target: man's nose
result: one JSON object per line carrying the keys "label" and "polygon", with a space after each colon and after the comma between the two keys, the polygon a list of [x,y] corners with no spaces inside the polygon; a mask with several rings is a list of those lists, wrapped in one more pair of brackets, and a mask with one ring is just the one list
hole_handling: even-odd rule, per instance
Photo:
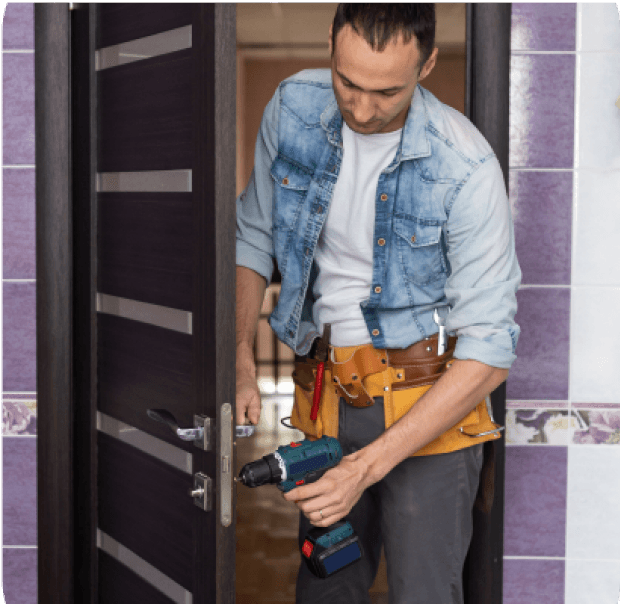
{"label": "man's nose", "polygon": [[370,121],[373,116],[373,108],[370,96],[364,93],[360,93],[354,99],[352,113],[357,123],[364,124]]}

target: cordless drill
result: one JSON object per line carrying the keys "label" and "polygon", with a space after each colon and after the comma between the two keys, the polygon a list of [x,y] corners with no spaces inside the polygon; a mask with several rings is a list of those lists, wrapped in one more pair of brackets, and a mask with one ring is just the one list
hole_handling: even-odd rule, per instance
{"label": "cordless drill", "polygon": [[[315,482],[330,468],[337,465],[343,457],[339,441],[332,437],[324,436],[314,442],[307,439],[285,445],[279,446],[275,452],[245,465],[240,471],[239,481],[250,487],[255,487],[265,484],[274,484],[284,493],[298,486]],[[314,527],[306,534],[302,548],[303,558],[313,574],[320,578],[327,578],[361,559],[363,555],[362,545],[349,522],[341,520],[328,527]]]}

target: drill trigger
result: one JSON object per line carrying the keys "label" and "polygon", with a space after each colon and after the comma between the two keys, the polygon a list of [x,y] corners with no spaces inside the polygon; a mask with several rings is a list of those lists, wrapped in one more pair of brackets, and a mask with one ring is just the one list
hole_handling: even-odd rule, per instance
{"label": "drill trigger", "polygon": [[315,482],[320,479],[323,475],[329,468],[325,468],[323,469],[315,470],[310,472],[304,477],[305,479],[306,484],[311,484],[309,483]]}

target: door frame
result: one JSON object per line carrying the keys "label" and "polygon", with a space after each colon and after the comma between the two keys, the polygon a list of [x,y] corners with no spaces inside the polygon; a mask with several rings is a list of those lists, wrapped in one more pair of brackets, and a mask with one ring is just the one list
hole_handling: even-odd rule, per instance
{"label": "door frame", "polygon": [[[95,189],[94,181],[96,138],[93,123],[95,96],[82,82],[94,83],[88,58],[94,50],[94,25],[85,4],[49,3],[35,3],[35,20],[36,306],[37,383],[38,412],[37,451],[38,602],[44,604],[95,603],[97,549],[93,518],[96,513],[96,365],[96,242]],[[511,4],[467,4],[467,43],[466,114],[494,148],[508,184],[509,99]],[[485,464],[490,461],[495,483],[490,512],[474,511],[474,535],[465,568],[466,603],[493,604],[502,601],[504,485],[505,440],[485,442]],[[231,201],[225,194],[216,196],[216,214],[224,216],[231,233],[219,233],[217,245],[225,245],[232,236]],[[492,395],[493,414],[498,423],[505,424],[505,382]],[[216,99],[216,111],[234,113],[234,87]],[[218,65],[234,73],[236,60],[228,46],[225,53],[218,46]],[[235,134],[218,129],[223,145],[235,160]],[[218,299],[226,301],[234,290],[234,278],[218,283]],[[217,174],[223,184],[228,178],[234,195],[235,174]],[[231,24],[223,17],[219,30],[230,33]],[[234,601],[234,581],[232,598],[218,591],[218,600]],[[231,263],[222,255],[217,262]],[[228,359],[234,350],[223,352]],[[72,156],[72,148],[81,150]]]}
{"label": "door frame", "polygon": [[[489,143],[498,158],[507,188],[509,184],[509,112],[510,90],[511,28],[512,3],[467,3],[466,8],[466,89],[465,114],[479,130]],[[484,442],[484,460],[477,500],[473,512],[473,535],[463,571],[464,600],[466,604],[494,604],[503,602],[504,509],[505,461],[505,430],[503,439]],[[494,420],[505,427],[506,381],[490,395]]]}

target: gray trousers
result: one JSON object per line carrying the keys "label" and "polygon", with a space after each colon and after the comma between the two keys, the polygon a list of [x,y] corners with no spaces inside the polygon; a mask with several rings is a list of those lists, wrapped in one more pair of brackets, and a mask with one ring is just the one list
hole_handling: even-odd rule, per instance
{"label": "gray trousers", "polygon": [[[383,545],[386,559],[390,604],[463,604],[462,570],[473,532],[472,512],[483,462],[483,442],[469,447],[448,453],[407,458],[397,465],[383,479],[364,491],[360,499],[344,519],[349,521],[362,543],[364,554],[363,559],[326,579],[316,578],[301,559],[296,585],[296,604],[324,603],[337,604],[370,604],[369,589],[375,581]],[[340,398],[338,439],[346,456],[375,441],[385,431],[383,397],[377,397],[373,406],[366,408],[355,408]],[[313,526],[300,510],[299,547],[301,551],[305,535]]]}

